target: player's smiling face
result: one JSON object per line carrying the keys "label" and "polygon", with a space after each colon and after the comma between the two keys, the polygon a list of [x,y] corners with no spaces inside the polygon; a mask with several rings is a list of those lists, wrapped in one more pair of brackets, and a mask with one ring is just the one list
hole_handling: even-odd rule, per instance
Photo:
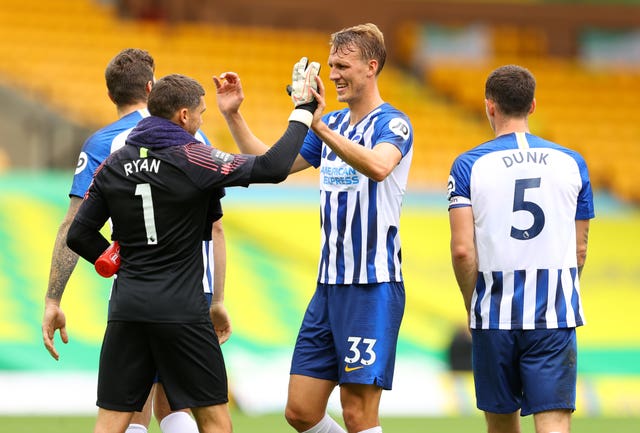
{"label": "player's smiling face", "polygon": [[365,81],[368,69],[367,64],[361,57],[360,50],[351,46],[336,48],[332,47],[328,60],[328,64],[330,68],[329,79],[335,83],[338,101],[348,103],[358,99],[365,85]]}

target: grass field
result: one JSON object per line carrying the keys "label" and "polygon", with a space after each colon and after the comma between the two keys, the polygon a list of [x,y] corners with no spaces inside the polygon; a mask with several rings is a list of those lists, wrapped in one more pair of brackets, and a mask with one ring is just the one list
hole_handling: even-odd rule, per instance
{"label": "grass field", "polygon": [[[479,433],[485,431],[484,419],[480,416],[453,418],[409,417],[398,418],[394,417],[386,417],[382,419],[382,426],[385,433]],[[34,416],[32,417],[0,417],[0,431],[15,433],[87,433],[93,431],[94,417],[54,417]],[[573,433],[637,433],[640,429],[640,418],[586,418],[574,417],[572,428]],[[282,415],[276,414],[257,416],[247,416],[235,411],[232,415],[234,426],[234,433],[290,433],[295,432],[286,423]],[[533,422],[531,417],[522,418],[523,433],[534,433]],[[160,433],[157,423],[153,422],[148,433]]]}

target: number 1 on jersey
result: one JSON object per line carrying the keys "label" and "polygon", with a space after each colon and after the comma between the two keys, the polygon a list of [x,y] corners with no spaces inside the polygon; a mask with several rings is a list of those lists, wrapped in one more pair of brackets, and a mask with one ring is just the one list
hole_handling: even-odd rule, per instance
{"label": "number 1 on jersey", "polygon": [[152,197],[150,185],[145,183],[146,184],[137,184],[135,194],[141,196],[142,200],[143,214],[148,245],[157,245],[157,237]]}

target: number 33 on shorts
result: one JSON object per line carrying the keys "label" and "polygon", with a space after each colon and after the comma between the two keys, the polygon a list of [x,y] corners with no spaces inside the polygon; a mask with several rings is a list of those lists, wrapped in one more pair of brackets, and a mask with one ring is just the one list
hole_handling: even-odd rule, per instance
{"label": "number 33 on shorts", "polygon": [[[345,371],[348,372],[362,368],[365,366],[372,365],[376,359],[376,355],[374,350],[374,346],[376,343],[376,339],[364,338],[360,337],[350,336],[347,340],[350,344],[349,355],[345,356],[344,360],[347,365],[345,365]],[[360,365],[354,367],[354,364],[359,363]]]}

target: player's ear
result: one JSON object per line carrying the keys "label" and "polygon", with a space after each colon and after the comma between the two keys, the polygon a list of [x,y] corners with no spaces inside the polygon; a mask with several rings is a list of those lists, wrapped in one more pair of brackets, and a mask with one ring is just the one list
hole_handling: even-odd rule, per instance
{"label": "player's ear", "polygon": [[379,64],[377,60],[375,59],[370,59],[368,62],[369,69],[368,74],[370,76],[376,76],[378,72]]}
{"label": "player's ear", "polygon": [[533,100],[528,114],[531,115],[533,113],[534,113],[536,106],[536,102],[535,97]]}
{"label": "player's ear", "polygon": [[150,93],[154,83],[155,82],[151,80],[149,81],[148,81],[145,87],[146,93],[148,94]]}
{"label": "player's ear", "polygon": [[489,99],[485,99],[485,103],[486,111],[488,115],[493,116],[495,115],[495,103],[493,100]]}
{"label": "player's ear", "polygon": [[179,116],[180,124],[182,125],[186,125],[188,122],[189,117],[191,113],[190,112],[188,108],[183,108],[179,110]]}
{"label": "player's ear", "polygon": [[186,125],[189,116],[188,109],[184,108],[183,108],[176,111],[170,120],[174,123],[180,126],[182,126]]}

